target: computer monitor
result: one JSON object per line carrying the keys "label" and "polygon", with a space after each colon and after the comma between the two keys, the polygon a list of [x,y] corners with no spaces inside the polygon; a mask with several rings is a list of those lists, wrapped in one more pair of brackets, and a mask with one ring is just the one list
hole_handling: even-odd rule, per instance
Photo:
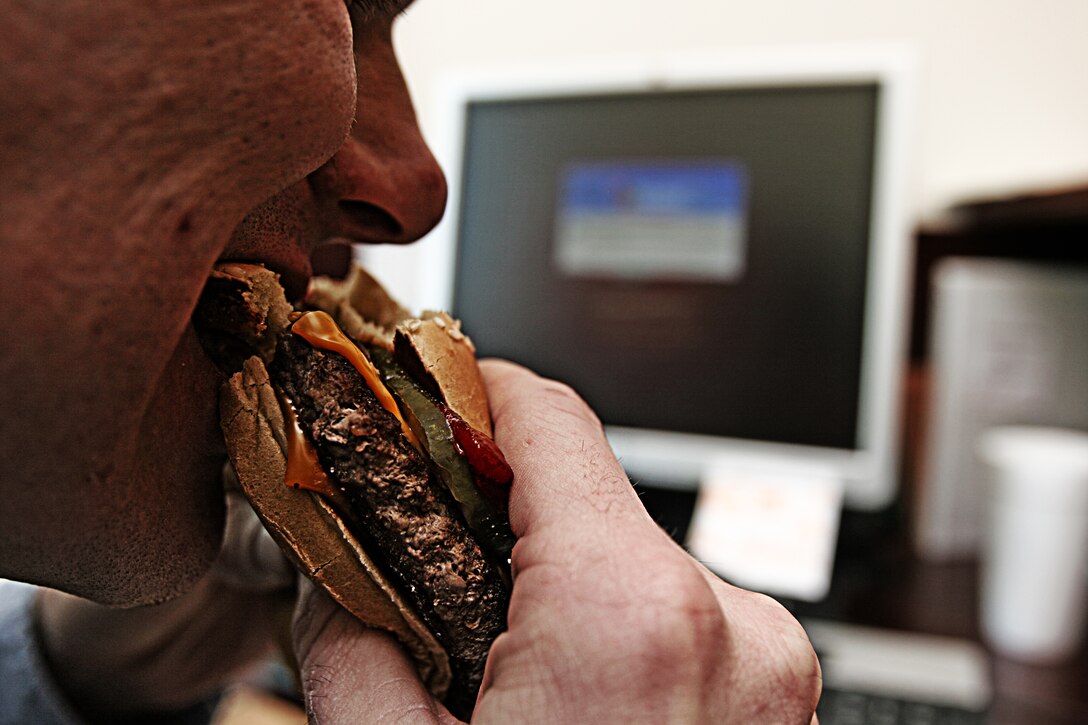
{"label": "computer monitor", "polygon": [[906,272],[904,147],[910,58],[900,51],[810,50],[664,59],[647,65],[590,63],[578,67],[469,73],[448,80],[441,112],[450,124],[436,146],[452,183],[448,218],[430,240],[418,287],[428,290],[427,302],[451,308],[476,335],[481,354],[505,357],[572,384],[598,412],[629,475],[662,486],[694,486],[708,468],[732,460],[750,466],[814,466],[843,480],[847,504],[866,509],[885,505],[895,494]]}

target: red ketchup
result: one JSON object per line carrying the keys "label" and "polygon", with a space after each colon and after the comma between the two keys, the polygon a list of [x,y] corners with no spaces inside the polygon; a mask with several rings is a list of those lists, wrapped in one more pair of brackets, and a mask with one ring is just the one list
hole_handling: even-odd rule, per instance
{"label": "red ketchup", "polygon": [[476,486],[492,503],[505,512],[507,508],[509,489],[514,474],[501,451],[492,439],[476,430],[443,403],[439,405],[451,429],[458,450],[465,458],[474,475]]}

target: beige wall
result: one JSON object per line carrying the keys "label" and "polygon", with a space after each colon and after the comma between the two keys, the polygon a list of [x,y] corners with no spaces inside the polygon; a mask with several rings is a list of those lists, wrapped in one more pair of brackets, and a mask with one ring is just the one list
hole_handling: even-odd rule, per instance
{"label": "beige wall", "polygon": [[463,67],[500,66],[620,55],[630,57],[677,51],[717,51],[753,46],[898,41],[916,48],[920,61],[911,208],[915,218],[927,216],[962,198],[1088,180],[1088,0],[918,0],[914,2],[883,2],[879,0],[758,0],[744,3],[714,0],[420,0],[397,24],[397,42],[403,65],[416,97],[424,132],[432,133],[437,123],[433,95],[443,71]]}

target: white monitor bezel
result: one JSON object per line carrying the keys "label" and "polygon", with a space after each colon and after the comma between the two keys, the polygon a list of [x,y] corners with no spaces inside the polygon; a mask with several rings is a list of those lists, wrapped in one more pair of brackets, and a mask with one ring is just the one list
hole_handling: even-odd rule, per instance
{"label": "white monitor bezel", "polygon": [[864,333],[857,449],[831,449],[616,427],[608,427],[609,438],[631,476],[653,481],[658,485],[689,485],[711,467],[734,464],[749,468],[777,470],[813,469],[842,479],[846,503],[854,508],[875,509],[890,503],[897,491],[904,344],[906,335],[906,285],[909,272],[907,205],[907,155],[915,58],[912,51],[904,46],[755,49],[725,53],[686,53],[654,58],[596,59],[504,69],[467,69],[448,73],[439,84],[434,111],[441,123],[432,130],[432,145],[451,182],[446,218],[424,241],[417,257],[415,285],[420,306],[447,310],[452,304],[466,110],[473,101],[720,88],[813,85],[853,82],[876,82],[881,89],[878,109],[871,248]]}

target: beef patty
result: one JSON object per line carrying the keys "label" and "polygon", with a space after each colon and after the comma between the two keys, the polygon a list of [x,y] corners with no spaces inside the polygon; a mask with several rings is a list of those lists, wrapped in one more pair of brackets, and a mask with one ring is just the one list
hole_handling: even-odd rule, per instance
{"label": "beef patty", "polygon": [[[293,334],[281,334],[269,372],[274,384],[287,395],[295,408],[300,425],[313,444],[331,482],[344,493],[353,510],[339,513],[352,533],[359,539],[436,635],[450,657],[453,680],[451,692],[478,692],[489,645],[505,627],[506,593],[498,566],[485,555],[462,519],[450,494],[430,471],[423,457],[402,434],[399,421],[382,407],[359,373],[340,355],[315,349]],[[458,704],[448,703],[454,711]]]}

